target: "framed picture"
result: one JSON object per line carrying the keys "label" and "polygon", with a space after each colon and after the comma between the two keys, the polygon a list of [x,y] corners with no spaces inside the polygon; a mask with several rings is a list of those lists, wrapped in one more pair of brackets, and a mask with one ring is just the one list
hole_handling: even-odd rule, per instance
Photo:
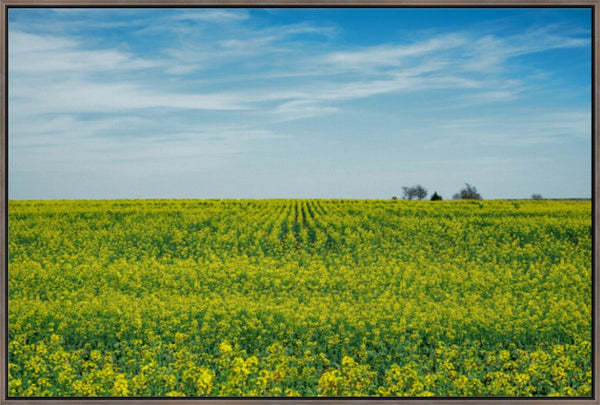
{"label": "framed picture", "polygon": [[63,403],[334,404],[398,403],[598,404],[597,221],[598,1],[471,2],[402,0],[381,2],[197,1],[65,1],[1,0],[3,67],[2,155],[2,292],[0,400],[3,404]]}

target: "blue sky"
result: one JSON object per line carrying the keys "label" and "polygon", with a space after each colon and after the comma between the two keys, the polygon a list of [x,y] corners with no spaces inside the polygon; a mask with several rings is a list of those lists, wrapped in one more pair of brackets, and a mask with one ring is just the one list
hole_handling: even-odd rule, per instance
{"label": "blue sky", "polygon": [[186,198],[385,198],[401,195],[402,186],[420,184],[448,199],[467,183],[475,185],[484,198],[528,198],[535,193],[550,198],[590,198],[591,192],[591,9],[286,9],[227,9],[223,8],[151,9],[40,9],[10,8],[9,13],[9,199]]}

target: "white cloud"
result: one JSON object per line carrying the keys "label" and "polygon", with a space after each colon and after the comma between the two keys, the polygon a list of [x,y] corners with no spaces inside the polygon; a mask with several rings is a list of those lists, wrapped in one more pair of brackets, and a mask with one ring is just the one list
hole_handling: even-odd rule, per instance
{"label": "white cloud", "polygon": [[[167,72],[171,74],[188,74],[221,67],[229,68],[233,65],[242,64],[254,66],[264,66],[271,74],[291,74],[298,69],[294,62],[302,63],[302,58],[314,51],[312,48],[304,49],[301,40],[303,34],[319,35],[326,38],[332,38],[337,34],[334,27],[316,25],[308,23],[300,23],[266,28],[254,28],[233,24],[221,29],[216,33],[207,29],[192,29],[188,27],[170,26],[162,26],[156,29],[176,34],[177,39],[170,48],[162,50],[169,57]],[[279,71],[275,72],[276,67]]]}
{"label": "white cloud", "polygon": [[196,21],[220,23],[227,22],[234,22],[246,20],[249,18],[249,14],[247,10],[240,10],[210,9],[203,10],[197,10],[178,13],[172,17],[173,20],[180,21]]}
{"label": "white cloud", "polygon": [[77,41],[67,38],[50,35],[39,35],[11,29],[9,35],[9,41],[10,59],[17,55],[39,52],[50,52],[73,48],[79,45]]}
{"label": "white cloud", "polygon": [[393,67],[399,68],[404,66],[416,58],[430,55],[442,51],[446,51],[457,48],[463,45],[467,42],[467,38],[460,34],[449,34],[440,36],[416,43],[401,45],[394,45],[390,44],[367,47],[354,51],[332,52],[327,55],[323,58],[323,62],[334,65],[341,71],[348,69],[363,71],[367,69]]}
{"label": "white cloud", "polygon": [[134,70],[145,69],[161,65],[155,61],[141,59],[114,49],[85,50],[82,42],[62,37],[32,34],[20,31],[11,31],[9,35],[9,70],[10,74],[45,73],[56,72],[62,74],[70,72],[84,72],[91,73],[97,71]]}
{"label": "white cloud", "polygon": [[487,35],[471,42],[472,50],[465,53],[469,56],[464,66],[468,70],[483,72],[497,72],[502,70],[506,61],[511,58],[557,49],[588,47],[591,41],[586,37],[578,37],[576,32],[565,31],[555,26],[544,26],[527,30],[523,33],[502,38],[494,35]]}
{"label": "white cloud", "polygon": [[167,108],[209,110],[239,110],[248,108],[237,101],[235,97],[226,93],[214,94],[171,92],[157,89],[145,88],[133,83],[98,83],[87,80],[67,81],[49,84],[40,89],[33,88],[21,83],[14,84],[11,88],[11,94],[15,94],[14,98],[11,97],[11,104],[15,110],[21,109],[28,112],[32,115],[59,113],[103,112],[120,112],[130,110],[152,108]]}
{"label": "white cloud", "polygon": [[328,107],[321,105],[316,100],[305,100],[301,99],[292,101],[284,102],[277,107],[274,111],[275,115],[281,120],[295,120],[299,119],[331,114],[339,111],[339,108],[333,107]]}

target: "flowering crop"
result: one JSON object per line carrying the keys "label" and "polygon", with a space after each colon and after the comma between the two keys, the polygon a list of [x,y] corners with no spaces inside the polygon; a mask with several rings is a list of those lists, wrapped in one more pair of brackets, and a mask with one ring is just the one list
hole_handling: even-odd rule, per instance
{"label": "flowering crop", "polygon": [[591,396],[591,300],[592,242],[591,203],[587,201],[455,201],[429,202],[343,200],[136,200],[128,201],[9,201],[9,396],[23,396],[443,396]]}

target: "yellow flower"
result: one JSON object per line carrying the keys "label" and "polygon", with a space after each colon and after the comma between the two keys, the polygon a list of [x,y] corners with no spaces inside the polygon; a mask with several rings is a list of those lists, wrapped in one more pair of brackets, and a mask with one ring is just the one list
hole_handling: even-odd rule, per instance
{"label": "yellow flower", "polygon": [[219,348],[219,352],[223,355],[227,355],[233,352],[233,348],[230,344],[225,341],[224,341],[220,344]]}

